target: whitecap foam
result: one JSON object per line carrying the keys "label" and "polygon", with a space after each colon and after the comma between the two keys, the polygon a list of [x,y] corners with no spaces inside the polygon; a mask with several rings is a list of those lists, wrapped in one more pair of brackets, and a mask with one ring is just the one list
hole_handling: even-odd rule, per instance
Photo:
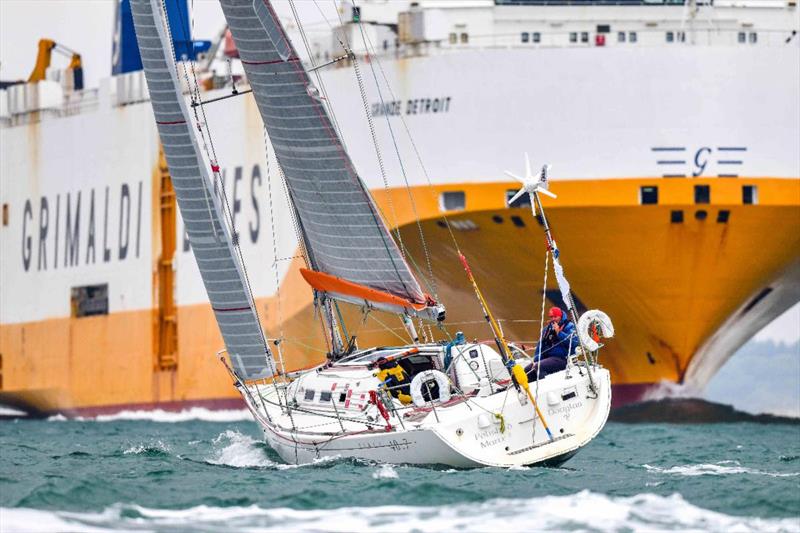
{"label": "whitecap foam", "polygon": [[154,451],[168,453],[171,451],[170,447],[159,439],[158,441],[148,444],[142,444],[131,446],[123,451],[123,455],[140,455]]}
{"label": "whitecap foam", "polygon": [[275,462],[268,457],[265,445],[252,437],[235,430],[227,430],[218,435],[212,442],[214,449],[212,456],[206,459],[209,464],[222,465],[237,468],[269,468],[281,470],[321,465],[330,462],[341,460],[340,456],[321,457],[315,459],[310,463],[290,464]]}
{"label": "whitecap foam", "polygon": [[718,476],[740,474],[763,475],[773,477],[793,477],[800,476],[800,473],[790,473],[766,472],[741,466],[738,461],[723,461],[713,464],[703,464],[681,465],[667,468],[652,466],[647,464],[641,465],[648,471],[664,474],[670,474],[688,476],[694,476],[713,475]]}
{"label": "whitecap foam", "polygon": [[395,479],[399,477],[398,473],[393,465],[387,464],[383,464],[374,472],[372,474],[373,479]]}
{"label": "whitecap foam", "polygon": [[257,440],[250,436],[241,433],[235,430],[227,430],[220,434],[212,441],[215,449],[213,456],[208,459],[208,463],[229,466],[237,468],[255,468],[276,467],[280,465],[269,459]]}
{"label": "whitecap foam", "polygon": [[60,414],[49,417],[48,421],[71,421],[93,422],[134,421],[147,421],[165,423],[171,423],[191,421],[224,422],[249,421],[253,420],[251,413],[247,409],[235,410],[214,410],[198,407],[194,407],[181,411],[165,411],[160,409],[150,410],[128,410],[109,415],[99,415],[95,417],[82,417],[68,418]]}
{"label": "whitecap foam", "polygon": [[180,510],[154,509],[131,505],[116,504],[98,513],[83,513],[39,511],[27,509],[1,509],[5,529],[11,531],[35,529],[39,531],[58,531],[63,530],[94,531],[98,528],[148,530],[199,529],[206,531],[228,531],[238,529],[265,531],[343,531],[366,530],[385,532],[417,530],[422,531],[528,531],[532,529],[629,531],[673,530],[794,532],[800,528],[800,518],[768,519],[733,516],[704,509],[687,502],[678,493],[666,497],[653,494],[641,494],[630,497],[612,497],[587,491],[567,496],[549,496],[527,499],[502,499],[428,507],[410,506],[346,507],[328,510],[298,510],[286,508],[267,509],[256,506],[226,508],[199,506]]}

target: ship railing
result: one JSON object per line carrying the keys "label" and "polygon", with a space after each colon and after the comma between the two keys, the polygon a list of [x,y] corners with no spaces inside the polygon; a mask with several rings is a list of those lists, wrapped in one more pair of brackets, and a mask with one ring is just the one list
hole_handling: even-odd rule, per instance
{"label": "ship railing", "polygon": [[[627,27],[605,33],[576,29],[548,31],[520,31],[484,34],[451,34],[450,40],[401,44],[397,47],[377,51],[377,57],[397,58],[434,55],[441,53],[455,53],[471,49],[517,49],[560,48],[669,47],[684,46],[739,46],[743,47],[762,46],[800,46],[800,33],[793,33],[793,29],[760,28],[739,26],[732,28],[714,27],[694,28],[686,27],[660,26],[656,27]],[[341,68],[349,65],[350,61],[341,61],[335,65]],[[367,55],[361,50],[355,53],[361,58]],[[323,57],[317,54],[316,61],[322,61]]]}

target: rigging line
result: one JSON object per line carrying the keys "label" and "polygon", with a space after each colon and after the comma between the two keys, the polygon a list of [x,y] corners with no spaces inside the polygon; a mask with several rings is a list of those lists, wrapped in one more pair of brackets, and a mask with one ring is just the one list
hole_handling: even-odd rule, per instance
{"label": "rigging line", "polygon": [[[286,366],[283,354],[282,346],[284,334],[284,327],[279,275],[277,257],[277,233],[274,215],[271,170],[269,158],[269,145],[267,135],[266,127],[264,127],[265,161],[266,159],[266,174],[270,219],[273,248],[273,269],[275,277],[278,318],[278,325],[280,340],[275,343],[278,352],[279,360],[283,374],[286,374]],[[284,391],[284,400],[288,410],[290,410],[286,389]]]}
{"label": "rigging line", "polygon": [[296,24],[311,64],[313,68],[306,73],[313,72],[318,84],[326,105],[325,106],[331,118],[332,123],[335,130],[346,152],[347,149],[338,120],[328,97],[327,89],[318,70],[322,66],[317,66],[315,58],[313,54],[307,38],[305,28],[297,12],[294,0],[289,0],[289,4]]}
{"label": "rigging line", "polygon": [[[238,239],[233,239],[235,242],[233,247],[237,254],[241,265],[244,284],[251,303],[251,307],[258,325],[258,330],[265,348],[265,358],[268,366],[275,374],[277,370],[264,332],[246,266]],[[194,84],[191,88],[201,103],[199,107],[205,125],[208,132],[208,139],[214,164],[218,169],[219,165],[210,127],[200,95],[199,85],[193,60],[189,60]],[[232,212],[229,205],[225,187],[224,179],[219,179],[224,214],[227,214],[227,221],[230,225],[231,236],[235,238],[236,232]],[[182,25],[186,25],[182,13],[178,9],[178,13]],[[198,127],[205,145],[205,135],[198,122]],[[184,34],[185,42],[190,41],[190,36]],[[164,13],[166,19],[166,5],[162,2],[165,9]],[[197,111],[194,107],[194,113],[197,118]],[[219,171],[214,171],[215,176]]]}
{"label": "rigging line", "polygon": [[[333,28],[317,2],[317,0],[313,0],[316,7],[327,23],[331,31],[344,50],[350,55],[352,61],[367,119],[380,168],[389,204],[393,214],[396,237],[399,244],[399,249],[402,259],[406,259],[406,250],[400,232],[392,196],[389,191],[388,182],[382,157],[375,132],[374,125],[370,111],[362,78],[356,57],[345,32],[341,33],[345,42],[340,38],[340,34]],[[372,198],[369,192],[365,191],[365,195],[373,209],[377,224],[386,223],[382,220],[388,220],[382,210]],[[389,246],[382,232],[382,241],[383,241],[398,277],[398,280],[409,293],[406,283],[395,262]],[[334,8],[340,23],[340,27],[345,26],[334,0]],[[391,238],[391,230],[386,226],[386,230]]]}
{"label": "rigging line", "polygon": [[[359,89],[367,120],[385,188],[392,213],[394,219],[395,231],[404,259],[406,254],[405,247],[399,232],[399,226],[397,222],[397,217],[391,195],[389,191],[388,181],[382,156],[376,134],[372,115],[369,109],[365,88],[356,56],[352,51],[352,47],[345,32],[341,34],[345,41],[344,43],[337,33],[328,22],[329,27],[345,51],[351,54],[351,58]],[[328,21],[316,0],[313,2],[327,23]],[[343,27],[343,21],[337,7],[335,9],[340,22],[340,27]]]}
{"label": "rigging line", "polygon": [[[178,66],[172,32],[167,13],[166,0],[161,0],[162,16],[162,23],[165,27],[168,37],[170,53],[175,65],[176,82],[178,75]],[[219,237],[212,212],[210,198],[207,183],[204,183],[203,192],[209,220],[213,231],[215,240],[219,243]],[[194,95],[191,90],[191,85],[189,81],[188,72],[184,61],[180,61],[181,69],[183,73],[186,84],[186,91],[194,103]],[[183,98],[184,95],[183,88],[176,88]],[[202,139],[204,150],[208,151],[203,135]],[[196,110],[193,109],[195,120],[199,122]],[[206,163],[200,161],[203,165]]]}
{"label": "rigging line", "polygon": [[[372,313],[370,313],[370,317],[380,324],[385,330],[391,333],[405,344],[407,343],[407,339],[398,334],[390,327],[379,319]],[[413,338],[412,341],[413,343]]]}
{"label": "rigging line", "polygon": [[[437,203],[436,191],[419,150],[409,127],[403,115],[399,115],[400,120],[403,125],[418,162],[426,179],[426,181]],[[374,55],[373,58],[377,64],[382,77],[389,93],[393,100],[398,100],[392,89],[378,55]],[[456,252],[461,252],[458,242],[453,231],[447,214],[443,211],[442,215],[451,238],[456,248]]]}
{"label": "rigging line", "polygon": [[392,195],[390,189],[387,175],[374,124],[373,118],[370,110],[363,78],[360,71],[358,60],[353,57],[353,67],[356,77],[362,102],[375,152],[377,158],[384,187],[391,212],[395,228],[395,233],[403,259],[407,256],[407,251],[401,236],[399,229],[398,219]]}
{"label": "rigging line", "polygon": [[[414,217],[416,222],[427,265],[430,278],[430,285],[437,301],[439,300],[438,294],[429,251],[422,227],[415,200],[411,191],[411,187],[403,160],[400,153],[396,137],[388,113],[384,115],[406,188]],[[363,24],[359,17],[359,28],[366,51],[378,61],[377,54],[372,43],[363,28]],[[369,61],[370,67],[381,105],[385,107],[385,102],[378,78],[375,70],[374,61]],[[388,81],[384,81],[388,86]]]}
{"label": "rigging line", "polygon": [[[340,144],[340,148],[343,153],[343,158],[350,168],[351,174],[350,176],[356,180],[367,202],[371,208],[371,215],[380,229],[381,238],[388,255],[391,261],[399,282],[404,287],[406,294],[413,293],[408,288],[406,281],[401,274],[396,263],[389,244],[386,240],[387,235],[391,241],[390,231],[388,229],[380,218],[379,208],[374,202],[355,171],[352,163],[344,150],[344,145]],[[301,75],[299,71],[297,74],[308,78],[308,74]],[[325,121],[325,117],[321,115],[321,120]],[[334,132],[330,132],[333,138]],[[322,105],[323,110],[327,109]],[[398,250],[402,254],[402,250]],[[408,269],[408,265],[404,266]],[[341,143],[341,138],[338,139]],[[397,246],[394,242],[392,243]]]}
{"label": "rigging line", "polygon": [[[540,369],[541,365],[542,343],[544,324],[544,311],[546,303],[546,291],[548,275],[549,261],[550,251],[546,249],[544,271],[544,279],[542,291],[542,300],[541,307],[539,339],[537,344],[538,362],[534,353],[534,363],[536,366],[536,380],[535,397],[539,399]],[[536,425],[534,422],[533,429],[533,440],[535,443]]]}

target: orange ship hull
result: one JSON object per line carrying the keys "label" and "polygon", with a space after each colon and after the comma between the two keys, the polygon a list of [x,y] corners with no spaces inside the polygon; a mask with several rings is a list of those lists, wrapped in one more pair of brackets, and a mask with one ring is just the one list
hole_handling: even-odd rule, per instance
{"label": "orange ship hull", "polygon": [[[749,337],[769,318],[794,303],[800,280],[800,233],[790,229],[800,227],[800,179],[638,179],[556,181],[551,185],[559,200],[544,199],[564,265],[580,306],[604,309],[613,319],[618,335],[608,342],[600,361],[611,370],[615,406],[641,399],[663,382],[683,384],[689,375],[708,376],[739,346],[732,343],[712,344],[732,322]],[[158,308],[82,318],[57,318],[17,324],[3,324],[0,330],[0,402],[40,413],[98,414],[133,409],[231,408],[240,405],[238,394],[215,354],[223,345],[209,305],[177,306],[174,317],[177,347],[168,364],[163,364],[163,320]],[[515,184],[493,183],[412,188],[435,277],[431,289],[448,307],[448,331],[463,330],[469,339],[491,337],[460,264],[447,230],[441,226],[438,193],[449,190],[466,191],[466,209],[448,213],[458,243],[508,337],[529,344],[537,340],[545,260],[542,230],[528,208],[508,208],[498,200]],[[267,332],[284,338],[281,348],[289,370],[323,360],[327,348],[311,303],[311,291],[299,275],[300,259],[295,259],[276,297],[256,299]],[[374,311],[365,322],[357,308],[345,312],[346,324],[361,346],[397,344],[408,341],[398,319]],[[426,274],[425,257],[407,190],[373,191],[385,213],[390,201],[406,248]],[[659,185],[659,205],[639,205],[640,186]],[[759,205],[742,205],[743,184],[758,185]],[[694,204],[693,185],[711,186],[711,203]],[[546,306],[560,301],[552,274],[545,290]],[[694,355],[704,350],[703,369],[692,368]],[[672,211],[682,211],[682,222],[674,222]],[[251,276],[270,275],[265,271],[251,268]],[[444,335],[434,329],[431,336],[440,340]],[[773,293],[764,298],[765,286]]]}

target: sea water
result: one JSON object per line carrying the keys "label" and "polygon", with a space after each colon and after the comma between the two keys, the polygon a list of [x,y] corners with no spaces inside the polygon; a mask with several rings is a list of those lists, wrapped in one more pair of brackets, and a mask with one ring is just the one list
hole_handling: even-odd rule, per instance
{"label": "sea water", "polygon": [[546,529],[596,531],[681,530],[800,532],[800,425],[751,423],[688,425],[609,423],[597,438],[562,467],[456,469],[370,463],[348,459],[328,459],[297,466],[284,464],[262,441],[257,427],[246,412],[212,412],[194,410],[182,413],[129,413],[93,420],[21,420],[0,422],[0,531],[194,530],[335,531],[525,531]]}

